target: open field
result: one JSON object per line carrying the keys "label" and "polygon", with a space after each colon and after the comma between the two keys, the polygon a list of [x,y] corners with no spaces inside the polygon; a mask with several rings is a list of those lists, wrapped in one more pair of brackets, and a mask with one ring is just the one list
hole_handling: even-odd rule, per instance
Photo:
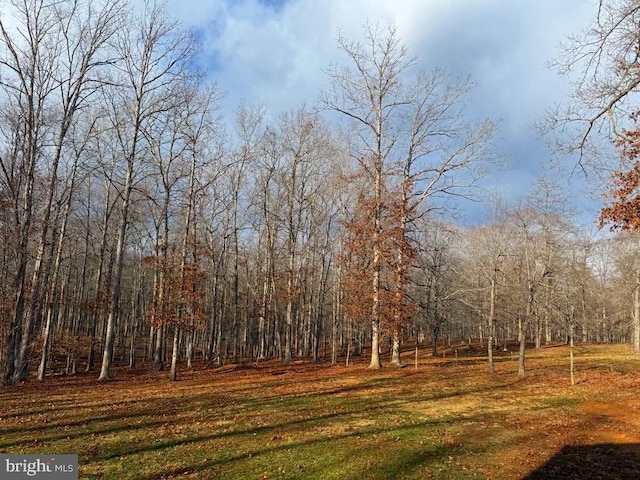
{"label": "open field", "polygon": [[640,478],[640,360],[628,346],[587,345],[575,348],[578,384],[570,386],[567,346],[528,352],[528,377],[518,380],[516,358],[508,353],[498,357],[495,376],[488,375],[482,352],[459,351],[459,358],[421,356],[418,370],[414,370],[412,352],[406,352],[408,368],[366,372],[364,357],[351,367],[319,365],[298,362],[288,368],[273,364],[250,367],[230,366],[215,370],[184,371],[181,382],[170,384],[164,374],[116,370],[114,382],[97,383],[94,375],[52,378],[0,391],[0,453],[79,453],[81,478],[124,478],[351,479],[456,479],[479,478],[504,479],[535,478]]}

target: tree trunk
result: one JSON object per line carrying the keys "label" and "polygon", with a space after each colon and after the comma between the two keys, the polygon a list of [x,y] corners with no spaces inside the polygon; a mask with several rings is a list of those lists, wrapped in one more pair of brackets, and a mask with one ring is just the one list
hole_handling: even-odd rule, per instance
{"label": "tree trunk", "polygon": [[126,177],[124,190],[123,194],[121,218],[116,249],[115,268],[111,295],[110,306],[107,322],[103,356],[100,375],[98,380],[105,381],[110,379],[110,368],[112,363],[114,344],[117,322],[123,266],[124,262],[126,233],[128,226],[128,215],[131,192],[133,188],[133,166],[129,164]]}
{"label": "tree trunk", "polygon": [[633,312],[634,330],[634,349],[635,353],[640,354],[640,269],[638,269],[636,273],[636,283],[634,291],[634,308]]}
{"label": "tree trunk", "polygon": [[379,348],[379,320],[377,321],[374,319],[372,322],[372,329],[371,352],[371,358],[370,363],[368,367],[370,369],[378,369],[383,368],[380,361]]}
{"label": "tree trunk", "polygon": [[394,328],[392,343],[392,353],[391,364],[396,367],[402,367],[401,354],[400,329],[399,326]]}
{"label": "tree trunk", "polygon": [[[62,224],[59,231],[52,276],[50,282],[50,287],[47,295],[48,299],[47,306],[46,323],[44,329],[42,350],[37,379],[40,381],[44,380],[48,358],[51,329],[51,324],[56,296],[55,291],[57,284],[62,259],[63,247],[73,195],[77,164],[77,160],[73,166],[70,189],[62,218]],[[83,269],[83,277],[86,276],[86,267],[87,253],[85,250]],[[84,282],[82,287],[84,291]]]}
{"label": "tree trunk", "polygon": [[494,340],[495,334],[495,307],[497,275],[497,267],[495,267],[491,278],[490,293],[490,300],[488,324],[488,344],[487,348],[489,373],[493,374],[495,370],[494,366],[493,351],[495,339]]}
{"label": "tree trunk", "polygon": [[526,340],[526,336],[525,329],[526,331],[526,326],[523,321],[522,317],[519,313],[518,317],[519,347],[518,375],[518,377],[525,377],[525,358]]}
{"label": "tree trunk", "polygon": [[175,382],[177,379],[177,368],[179,352],[179,344],[180,328],[176,325],[174,328],[174,334],[172,350],[172,357],[170,371],[170,381]]}
{"label": "tree trunk", "polygon": [[376,162],[375,197],[374,213],[373,252],[373,260],[372,271],[373,275],[372,284],[372,340],[371,359],[368,368],[376,370],[382,368],[379,351],[380,319],[380,298],[381,250],[380,239],[381,227],[382,203],[382,159],[378,158]]}

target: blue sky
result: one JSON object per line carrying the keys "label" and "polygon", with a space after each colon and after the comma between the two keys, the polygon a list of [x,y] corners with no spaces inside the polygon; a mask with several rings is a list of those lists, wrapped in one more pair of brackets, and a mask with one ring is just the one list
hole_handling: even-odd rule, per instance
{"label": "blue sky", "polygon": [[[531,125],[543,118],[547,109],[566,98],[569,88],[568,82],[546,66],[557,55],[560,43],[569,35],[577,33],[587,26],[595,11],[595,0],[168,0],[169,11],[187,26],[198,31],[204,48],[203,65],[217,81],[226,95],[223,108],[230,113],[240,101],[265,103],[272,116],[302,104],[313,105],[328,80],[322,69],[332,62],[342,61],[336,40],[339,29],[346,37],[358,39],[364,22],[395,23],[406,45],[417,58],[419,67],[428,71],[438,66],[453,75],[469,75],[477,85],[470,100],[470,115],[501,120],[497,148],[510,159],[511,167],[484,180],[484,187],[498,191],[509,200],[529,192],[550,155]],[[569,182],[563,175],[553,174],[569,195],[573,206],[579,209],[578,219],[589,225],[596,216],[599,202],[587,199],[584,180],[576,173]],[[482,220],[482,206],[464,204],[465,223],[477,223]]]}

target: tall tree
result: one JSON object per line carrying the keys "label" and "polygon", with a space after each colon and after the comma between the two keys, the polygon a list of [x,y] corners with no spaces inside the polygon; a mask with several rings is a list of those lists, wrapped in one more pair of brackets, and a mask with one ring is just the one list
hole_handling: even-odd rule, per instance
{"label": "tall tree", "polygon": [[100,380],[109,379],[120,299],[122,275],[126,248],[126,236],[130,221],[129,217],[134,188],[143,176],[145,155],[144,136],[145,127],[158,112],[165,110],[175,102],[174,89],[184,78],[195,51],[195,45],[191,36],[183,32],[175,21],[169,19],[163,9],[156,5],[146,4],[142,12],[130,18],[128,28],[121,29],[118,34],[116,47],[123,62],[118,66],[120,71],[120,84],[110,91],[106,99],[115,139],[123,161],[123,176],[119,191],[121,202],[113,278],[105,338]]}
{"label": "tall tree", "polygon": [[[119,27],[124,3],[119,1],[111,2],[68,0],[53,2],[38,0],[14,0],[8,15],[18,23],[14,30],[0,19],[0,32],[5,54],[0,61],[4,74],[0,82],[6,94],[5,113],[16,116],[11,129],[17,134],[11,141],[17,141],[2,158],[2,170],[13,197],[17,200],[15,222],[21,236],[17,250],[17,273],[14,279],[16,298],[5,366],[4,383],[14,383],[27,375],[28,355],[41,295],[45,248],[50,241],[49,235],[60,166],[68,134],[72,127],[78,112],[86,106],[93,93],[103,85],[104,77],[103,67],[108,66],[113,58],[108,42]],[[43,195],[45,199],[34,261],[29,284],[30,302],[25,304],[26,273],[29,260],[26,253],[33,225],[35,182],[39,175],[46,175],[48,179]],[[41,163],[47,157],[47,164]]]}
{"label": "tall tree", "polygon": [[405,101],[403,97],[401,76],[413,63],[405,46],[401,44],[395,28],[391,27],[385,30],[369,25],[365,29],[365,45],[339,37],[339,45],[352,64],[346,67],[333,67],[328,71],[332,84],[332,89],[323,95],[324,107],[338,112],[353,120],[353,127],[355,131],[352,155],[369,178],[373,190],[371,207],[368,220],[371,224],[371,238],[370,297],[372,348],[369,369],[381,369],[379,350],[381,322],[381,288],[383,237],[382,222],[384,211],[383,198],[392,161],[390,156],[396,142],[396,134],[393,123],[394,117]]}
{"label": "tall tree", "polygon": [[46,128],[45,117],[49,99],[57,87],[54,70],[60,50],[55,40],[58,25],[54,5],[40,1],[17,1],[12,3],[14,16],[18,23],[18,35],[12,36],[5,20],[0,18],[0,31],[2,35],[3,55],[0,61],[3,71],[2,85],[6,98],[4,108],[5,113],[10,119],[9,127],[11,132],[2,157],[2,169],[5,185],[11,199],[13,211],[13,226],[18,235],[15,244],[14,257],[16,272],[13,276],[14,305],[6,341],[5,368],[3,382],[7,385],[16,383],[22,374],[19,357],[22,343],[29,338],[29,331],[25,331],[23,323],[29,328],[29,316],[25,314],[27,294],[27,271],[29,260],[29,239],[32,232],[34,209],[34,194],[38,165],[42,155]]}
{"label": "tall tree", "polygon": [[421,203],[433,202],[439,195],[454,194],[459,195],[476,181],[481,173],[480,166],[490,158],[490,142],[496,127],[492,122],[471,123],[465,120],[464,100],[470,89],[469,81],[450,82],[441,71],[409,77],[409,70],[415,62],[401,42],[396,27],[383,28],[367,25],[364,30],[364,44],[339,38],[340,46],[350,62],[350,66],[329,68],[332,89],[322,95],[323,107],[340,113],[350,121],[355,133],[352,137],[351,154],[370,183],[372,192],[370,214],[363,221],[371,223],[371,286],[372,357],[369,368],[380,369],[379,340],[381,329],[381,280],[385,267],[383,249],[384,240],[391,232],[384,232],[383,219],[387,212],[394,211],[395,225],[388,227],[396,232],[396,245],[394,257],[396,304],[393,361],[399,365],[400,312],[406,308],[405,281],[412,254],[409,238],[409,226],[416,217]]}

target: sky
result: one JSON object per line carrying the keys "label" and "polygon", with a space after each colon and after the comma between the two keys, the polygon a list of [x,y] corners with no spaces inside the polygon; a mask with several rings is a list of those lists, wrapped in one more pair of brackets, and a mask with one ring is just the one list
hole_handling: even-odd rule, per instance
{"label": "sky", "polygon": [[[338,32],[351,39],[360,40],[364,23],[395,24],[402,40],[416,58],[418,67],[427,71],[440,68],[454,77],[469,75],[476,85],[470,96],[469,115],[475,118],[489,118],[501,122],[495,148],[507,158],[507,165],[502,171],[484,179],[482,185],[488,190],[496,190],[508,200],[514,200],[531,191],[536,179],[550,158],[550,153],[533,128],[533,124],[544,119],[547,109],[564,100],[569,92],[569,81],[548,67],[548,63],[560,54],[559,46],[568,35],[575,34],[587,27],[595,12],[596,0],[168,0],[169,12],[198,33],[203,49],[202,66],[225,93],[224,109],[229,115],[241,101],[264,103],[272,116],[303,104],[314,105],[321,90],[329,84],[323,69],[332,63],[340,63],[344,61],[337,43]],[[570,177],[552,174],[568,195],[570,206],[578,210],[576,218],[589,226],[597,216],[599,202],[589,198],[584,180],[579,172]],[[471,225],[484,221],[484,206],[467,202],[462,204],[462,223]]]}

